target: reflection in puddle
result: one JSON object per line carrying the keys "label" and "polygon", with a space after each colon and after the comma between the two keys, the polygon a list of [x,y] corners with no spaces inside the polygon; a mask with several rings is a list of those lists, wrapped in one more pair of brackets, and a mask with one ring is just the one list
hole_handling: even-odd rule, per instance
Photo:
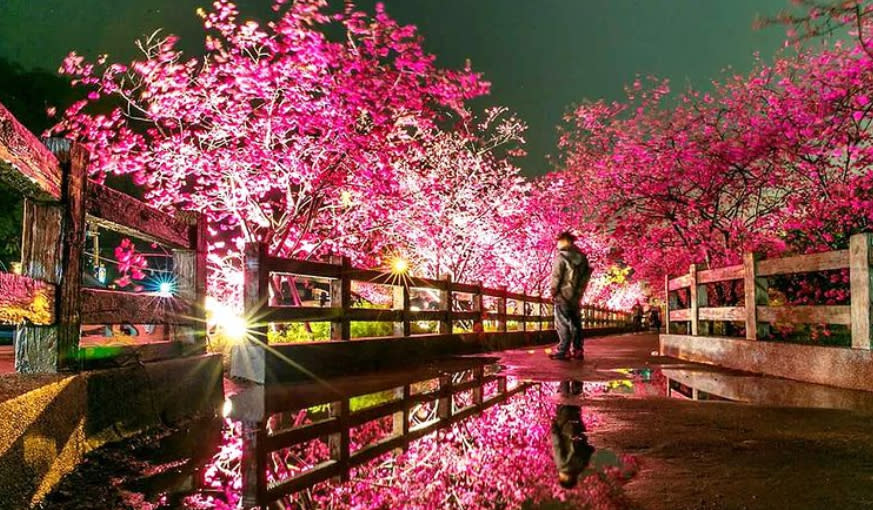
{"label": "reflection in puddle", "polygon": [[[133,453],[124,461],[131,466],[118,487],[130,506],[116,508],[193,509],[279,508],[284,509],[409,508],[471,509],[484,508],[628,508],[621,485],[638,471],[636,459],[595,448],[587,434],[602,419],[584,405],[584,384],[575,381],[532,383],[501,375],[495,369],[476,364],[457,370],[421,375],[415,380],[387,378],[345,389],[340,382],[328,390],[307,385],[245,388],[229,400],[219,443],[208,444],[206,457],[190,458],[192,448],[170,447],[168,441],[124,450]],[[176,484],[155,472],[175,470],[177,464],[186,466],[185,482]],[[118,476],[119,467],[110,466],[106,476]],[[87,487],[78,480],[75,490],[87,494]]]}

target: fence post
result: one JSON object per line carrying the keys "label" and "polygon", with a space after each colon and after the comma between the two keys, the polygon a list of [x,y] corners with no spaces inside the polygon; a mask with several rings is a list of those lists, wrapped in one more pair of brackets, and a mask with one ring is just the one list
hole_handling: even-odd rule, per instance
{"label": "fence post", "polygon": [[439,386],[440,396],[438,400],[438,416],[440,420],[447,421],[451,419],[453,412],[453,399],[452,390],[453,386],[452,379],[452,374],[439,376]]}
{"label": "fence post", "polygon": [[340,278],[331,281],[331,306],[340,309],[340,319],[331,323],[331,340],[342,340],[346,341],[350,340],[350,328],[349,311],[351,307],[351,278],[350,273],[351,269],[350,258],[343,256],[340,261],[341,269]]}
{"label": "fence post", "polygon": [[[63,267],[61,262],[63,211],[60,205],[40,203],[28,198],[24,202],[21,254],[22,274],[29,277],[57,285],[61,280]],[[26,325],[16,327],[14,343],[15,353],[15,370],[20,373],[52,373],[58,370],[57,325],[41,326]]]}
{"label": "fence post", "polygon": [[400,323],[395,323],[395,336],[400,336],[405,338],[411,336],[410,305],[410,295],[408,283],[404,278],[402,284],[393,287],[393,309],[402,311],[402,318]]}
{"label": "fence post", "polygon": [[350,441],[349,426],[348,422],[350,409],[349,402],[349,398],[344,400],[332,403],[330,409],[330,416],[337,419],[339,423],[339,432],[332,434],[328,437],[328,444],[330,452],[330,458],[339,464],[340,472],[339,480],[343,482],[348,481],[349,475]]}
{"label": "fence post", "polygon": [[691,264],[689,270],[689,276],[690,298],[689,298],[690,314],[691,336],[699,336],[699,308],[698,295],[697,274],[698,264]]}
{"label": "fence post", "polygon": [[262,505],[266,502],[266,491],[267,487],[266,472],[267,467],[266,462],[265,439],[266,435],[263,422],[259,422],[244,420],[241,425],[241,429],[243,438],[240,465],[242,491],[240,504],[246,508]]}
{"label": "fence post", "polygon": [[476,290],[473,296],[472,309],[478,313],[475,319],[474,318],[473,332],[478,333],[484,333],[483,315],[484,311],[482,290],[483,286],[481,281],[477,283]]}
{"label": "fence post", "polygon": [[411,391],[410,385],[406,384],[401,388],[397,388],[396,394],[402,399],[403,405],[403,409],[393,414],[393,436],[402,437],[402,447],[398,450],[404,451],[408,448],[409,420],[409,415]]}
{"label": "fence post", "polygon": [[527,321],[529,313],[528,308],[528,297],[525,289],[523,292],[524,297],[521,301],[522,314],[522,318],[521,331],[527,331]]}
{"label": "fence post", "polygon": [[665,307],[664,319],[665,329],[665,334],[670,334],[670,323],[671,299],[669,285],[670,277],[669,273],[665,273],[665,283],[664,287],[665,293],[664,299]]}
{"label": "fence post", "polygon": [[439,334],[449,335],[452,334],[453,329],[452,314],[453,303],[452,280],[450,273],[442,276],[442,280],[445,286],[445,291],[441,293],[441,299],[440,308],[442,312],[439,328]]}
{"label": "fence post", "polygon": [[500,295],[498,299],[498,312],[499,316],[498,323],[498,331],[502,332],[506,332],[508,330],[507,317],[507,288],[505,285],[500,287]]}
{"label": "fence post", "polygon": [[476,386],[473,390],[473,401],[474,405],[481,408],[484,401],[484,368],[481,364],[473,368],[474,377],[477,382]]}
{"label": "fence post", "polygon": [[[243,378],[264,384],[266,377],[266,349],[262,346],[268,343],[266,323],[258,322],[249,325],[247,337],[238,345],[233,345],[231,352],[231,376]],[[243,317],[251,321],[260,315],[260,307],[266,304],[268,271],[263,265],[267,250],[267,246],[260,243],[246,243],[244,250],[244,260]]]}
{"label": "fence post", "polygon": [[22,241],[22,274],[58,285],[55,302],[57,313],[55,325],[46,327],[19,327],[15,333],[16,371],[31,373],[48,373],[75,368],[78,355],[78,345],[81,329],[80,294],[82,275],[82,254],[85,242],[85,209],[88,153],[85,148],[62,139],[50,139],[46,141],[62,166],[60,205],[44,205],[26,199]]}
{"label": "fence post", "polygon": [[856,349],[871,350],[871,314],[873,299],[873,283],[870,270],[871,260],[871,233],[862,233],[850,236],[849,254],[851,325],[852,348]]}
{"label": "fence post", "polygon": [[763,324],[758,322],[757,315],[757,306],[766,306],[768,303],[768,297],[767,290],[768,284],[766,278],[757,278],[757,262],[760,257],[754,253],[745,253],[743,262],[744,270],[744,290],[746,321],[746,338],[750,340],[758,340],[769,335],[769,324]]}

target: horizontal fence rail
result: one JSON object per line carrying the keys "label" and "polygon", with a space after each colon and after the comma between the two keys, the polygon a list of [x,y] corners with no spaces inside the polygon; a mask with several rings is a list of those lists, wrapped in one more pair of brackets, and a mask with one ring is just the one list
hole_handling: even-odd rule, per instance
{"label": "horizontal fence rail", "polygon": [[[268,426],[269,420],[243,421],[243,448],[242,467],[243,507],[266,506],[279,499],[331,479],[347,480],[351,469],[375,459],[387,453],[406,449],[410,442],[466,419],[527,389],[531,384],[521,382],[509,389],[506,376],[486,373],[484,365],[470,369],[412,382],[394,388],[395,398],[352,412],[352,400],[356,397],[370,394],[366,392],[356,393],[335,401],[323,402],[329,409],[329,417],[310,423],[272,428]],[[268,466],[274,453],[319,439],[327,440],[331,458],[283,480],[268,481]],[[385,418],[391,418],[393,431],[386,436],[352,450],[350,436],[351,429]],[[436,410],[421,422],[413,417],[416,406],[432,404]],[[434,389],[418,393],[412,391],[416,383],[436,382]],[[461,406],[455,398],[464,395],[468,396],[468,404]],[[488,396],[485,389],[490,386],[494,391]]]}
{"label": "horizontal fence rail", "polygon": [[[688,274],[665,279],[665,290],[668,296],[667,333],[670,334],[670,322],[685,322],[690,324],[690,336],[703,335],[702,321],[731,321],[744,322],[747,340],[756,340],[767,335],[771,323],[796,324],[828,324],[850,326],[853,349],[871,350],[871,294],[871,233],[852,235],[849,249],[771,259],[761,259],[754,254],[745,254],[743,264],[714,269],[702,270],[696,265],[692,265]],[[850,288],[850,305],[796,305],[771,306],[769,302],[767,277],[848,269]],[[725,307],[709,307],[705,284],[742,280],[745,306]],[[689,291],[689,307],[680,309],[674,291]]]}

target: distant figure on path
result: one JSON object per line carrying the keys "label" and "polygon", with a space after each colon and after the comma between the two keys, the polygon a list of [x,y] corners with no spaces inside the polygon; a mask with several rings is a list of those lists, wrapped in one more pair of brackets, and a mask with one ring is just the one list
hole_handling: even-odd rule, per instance
{"label": "distant figure on path", "polygon": [[656,306],[652,306],[650,314],[649,322],[650,328],[657,330],[655,331],[660,331],[661,325],[661,321],[659,308]]}
{"label": "distant figure on path", "polygon": [[580,251],[575,244],[576,237],[569,232],[562,232],[557,238],[558,255],[555,260],[551,276],[551,292],[554,303],[555,326],[560,340],[556,353],[550,355],[551,359],[568,360],[571,343],[574,351],[573,355],[578,359],[584,359],[581,318],[580,311],[580,301],[591,275],[591,269],[586,255]]}
{"label": "distant figure on path", "polygon": [[643,328],[642,324],[643,318],[643,308],[640,302],[636,302],[632,308],[632,312],[633,324],[634,331],[641,331]]}

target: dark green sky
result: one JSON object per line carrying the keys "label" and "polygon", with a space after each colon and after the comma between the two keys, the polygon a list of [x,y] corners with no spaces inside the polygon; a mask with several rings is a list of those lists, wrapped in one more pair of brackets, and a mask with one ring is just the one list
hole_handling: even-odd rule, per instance
{"label": "dark green sky", "polygon": [[[569,105],[584,98],[621,98],[623,86],[639,74],[653,74],[671,79],[675,89],[690,83],[701,88],[728,66],[743,72],[751,66],[755,50],[768,57],[780,46],[785,32],[779,27],[756,32],[751,26],[757,14],[771,15],[788,6],[788,0],[386,0],[389,12],[402,22],[418,25],[426,39],[426,45],[445,65],[460,66],[467,57],[494,85],[489,103],[509,106],[530,124],[528,157],[522,164],[527,174],[541,174],[549,168],[545,155],[554,152],[557,125]],[[196,7],[209,5],[207,0],[0,0],[0,56],[29,67],[56,68],[64,55],[73,48],[84,54],[109,53],[123,59],[133,55],[133,40],[159,27],[182,36],[184,47],[196,50],[202,44],[198,18],[193,14]],[[238,0],[243,13],[259,19],[269,14],[269,0]],[[373,1],[360,1],[361,6],[371,6]]]}

